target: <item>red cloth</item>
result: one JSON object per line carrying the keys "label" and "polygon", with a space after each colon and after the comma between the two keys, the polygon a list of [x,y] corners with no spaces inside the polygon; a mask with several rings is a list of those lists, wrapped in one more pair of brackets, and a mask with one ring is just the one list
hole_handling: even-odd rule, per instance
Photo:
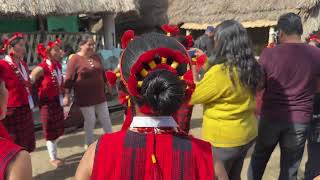
{"label": "red cloth", "polygon": [[[154,145],[154,134],[145,134],[128,131],[120,131],[115,133],[105,135],[101,137],[96,148],[96,152],[91,179],[94,180],[100,180],[137,179],[152,180],[160,178],[164,180],[178,179],[191,180],[214,180],[214,174],[212,152],[212,148],[210,144],[206,142],[188,136],[175,134],[159,134],[155,135],[155,147]],[[157,162],[156,162],[161,172],[155,172],[151,157],[154,146],[155,149]],[[156,175],[162,175],[160,177]]]}
{"label": "red cloth", "polygon": [[[50,68],[46,62],[44,61],[42,61],[38,66],[44,69],[44,76],[39,80],[38,93],[38,97],[39,95],[40,99],[45,98],[49,98],[49,100],[53,100],[56,96],[59,96],[62,87],[59,87],[59,85],[57,81],[53,81],[51,72]],[[62,67],[60,63],[58,62],[54,63],[53,64],[53,68],[58,69],[60,69],[60,72],[62,72]]]}
{"label": "red cloth", "polygon": [[[28,93],[26,90],[25,83],[20,80],[18,75],[14,72],[12,68],[9,64],[9,63],[4,60],[0,60],[0,68],[4,69],[5,73],[3,79],[5,82],[7,90],[8,88],[9,95],[7,107],[17,107],[27,105],[29,104],[28,99]],[[26,63],[22,62],[22,63],[27,71],[28,69],[28,67]]]}
{"label": "red cloth", "polygon": [[0,137],[0,180],[5,180],[5,175],[7,167],[10,162],[22,149],[21,147],[16,145],[10,141],[4,138]]}
{"label": "red cloth", "polygon": [[27,151],[32,152],[35,148],[35,142],[34,125],[32,115],[32,113],[29,107],[29,105],[19,107],[15,108],[8,108],[7,112],[6,117],[3,121],[4,126],[5,126],[9,133],[11,137],[17,145],[19,145],[26,149]]}
{"label": "red cloth", "polygon": [[55,140],[64,134],[64,115],[63,108],[60,104],[59,98],[57,95],[53,100],[43,99],[41,99],[39,104],[40,110],[40,117],[42,124],[45,139],[48,140]]}

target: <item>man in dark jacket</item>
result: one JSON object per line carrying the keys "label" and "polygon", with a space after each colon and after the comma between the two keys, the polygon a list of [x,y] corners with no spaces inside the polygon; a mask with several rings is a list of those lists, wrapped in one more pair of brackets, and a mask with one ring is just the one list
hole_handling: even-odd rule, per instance
{"label": "man in dark jacket", "polygon": [[198,38],[195,42],[194,47],[200,49],[209,56],[212,55],[211,53],[213,49],[213,38],[212,40],[214,33],[214,27],[212,26],[208,26],[207,29],[203,35]]}

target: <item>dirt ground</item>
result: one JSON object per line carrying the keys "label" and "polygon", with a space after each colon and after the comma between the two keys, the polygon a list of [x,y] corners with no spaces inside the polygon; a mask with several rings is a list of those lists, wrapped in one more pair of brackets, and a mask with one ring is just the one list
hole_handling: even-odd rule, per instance
{"label": "dirt ground", "polygon": [[[49,163],[48,155],[46,150],[45,141],[42,136],[42,132],[37,132],[37,149],[31,155],[32,158],[33,172],[34,179],[39,180],[72,180],[79,162],[84,152],[83,144],[84,140],[84,134],[83,130],[71,131],[71,132],[67,130],[66,134],[62,137],[58,144],[59,148],[58,155],[59,153],[59,157],[64,159],[66,163],[63,167],[56,169],[52,167]],[[278,147],[274,152],[269,162],[265,173],[264,180],[276,180],[278,176],[279,172],[279,165],[280,153]],[[202,118],[202,108],[198,106],[194,108],[192,120],[192,127],[191,134],[195,136],[200,138],[201,130]],[[113,126],[113,130],[116,131],[120,129],[122,122],[122,112],[116,112],[111,115]],[[246,174],[248,166],[250,159],[250,151],[248,154],[248,158],[246,158],[242,173],[243,180],[247,179]],[[304,170],[304,166],[306,159],[306,155],[305,153],[299,172],[299,179],[303,180],[302,177]],[[104,133],[98,125],[95,131],[97,138]]]}

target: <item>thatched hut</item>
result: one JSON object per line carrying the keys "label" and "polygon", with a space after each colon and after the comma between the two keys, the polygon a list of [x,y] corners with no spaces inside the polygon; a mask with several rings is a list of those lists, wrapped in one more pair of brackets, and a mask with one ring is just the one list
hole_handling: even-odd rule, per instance
{"label": "thatched hut", "polygon": [[304,29],[305,35],[308,35],[316,31],[319,31],[320,27],[320,0],[309,0],[304,7],[305,8],[300,8],[300,12],[299,13],[302,18],[303,18],[304,24]]}
{"label": "thatched hut", "polygon": [[83,14],[104,13],[102,14],[111,13],[122,13],[138,9],[137,8],[134,0],[11,0],[0,0],[0,10],[1,16],[18,16],[22,17],[39,16],[59,16]]}
{"label": "thatched hut", "polygon": [[[81,33],[77,32],[68,33],[63,30],[58,30],[54,32],[45,32],[46,28],[43,28],[48,21],[44,21],[44,19],[48,19],[54,16],[68,16],[73,15],[76,17],[75,21],[77,21],[78,15],[92,15],[99,16],[102,20],[103,30],[101,34],[95,34],[98,48],[105,48],[110,49],[114,47],[116,43],[115,38],[115,24],[114,19],[116,15],[131,12],[135,12],[138,8],[135,0],[0,0],[0,19],[3,19],[10,24],[11,18],[13,22],[18,19],[30,19],[34,18],[38,19],[37,24],[40,28],[41,32],[34,31],[28,34],[27,39],[27,60],[29,64],[34,64],[37,60],[37,55],[33,48],[40,42],[44,42],[57,36],[65,42],[72,43],[73,48],[77,47],[77,43],[81,37]],[[19,31],[18,26],[15,31]]]}
{"label": "thatched hut", "polygon": [[182,28],[193,30],[203,30],[209,25],[217,25],[222,21],[228,19],[234,19],[239,21],[247,28],[266,28],[275,26],[278,18],[282,14],[289,12],[293,12],[301,14],[302,17],[305,24],[305,35],[306,35],[319,28],[320,22],[319,14],[320,0],[249,0],[236,0],[238,1],[230,0],[195,0],[191,1],[187,0],[171,0],[168,11],[168,15],[170,23],[175,24],[183,23]]}

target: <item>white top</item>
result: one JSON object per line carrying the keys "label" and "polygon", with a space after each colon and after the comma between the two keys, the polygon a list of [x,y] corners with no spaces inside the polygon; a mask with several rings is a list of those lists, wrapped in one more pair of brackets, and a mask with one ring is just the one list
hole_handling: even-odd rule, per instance
{"label": "white top", "polygon": [[130,126],[131,128],[148,127],[156,127],[154,128],[163,127],[170,127],[177,128],[178,126],[176,122],[173,118],[174,117],[168,116],[134,116],[132,122]]}

